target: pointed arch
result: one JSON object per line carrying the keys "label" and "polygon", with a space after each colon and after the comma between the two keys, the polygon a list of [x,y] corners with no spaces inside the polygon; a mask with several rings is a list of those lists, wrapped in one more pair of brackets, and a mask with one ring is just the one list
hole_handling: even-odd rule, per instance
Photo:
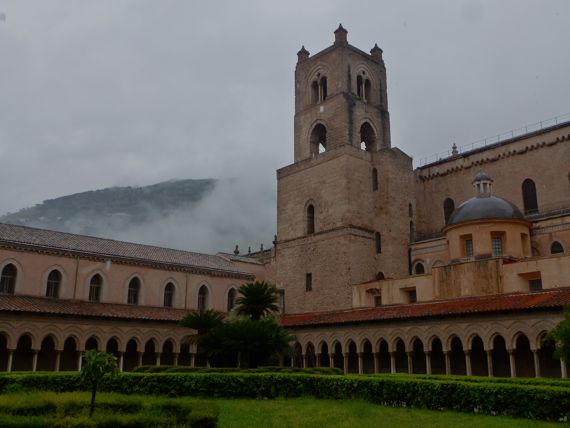
{"label": "pointed arch", "polygon": [[537,192],[535,183],[532,179],[528,178],[523,181],[522,186],[522,191],[523,205],[525,214],[533,214],[538,212]]}

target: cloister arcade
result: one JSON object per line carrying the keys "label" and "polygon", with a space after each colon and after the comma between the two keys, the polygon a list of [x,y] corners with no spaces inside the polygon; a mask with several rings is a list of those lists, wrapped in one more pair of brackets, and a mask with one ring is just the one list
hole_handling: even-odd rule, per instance
{"label": "cloister arcade", "polygon": [[342,369],[344,373],[394,373],[439,374],[508,377],[567,377],[567,367],[562,361],[553,357],[554,345],[544,340],[546,333],[551,327],[545,328],[549,321],[535,324],[532,328],[515,323],[508,328],[467,329],[462,332],[455,332],[449,328],[444,332],[434,332],[429,330],[411,329],[407,331],[400,329],[393,329],[385,335],[350,332],[339,332],[335,335],[333,331],[297,333],[297,342],[293,345],[293,356],[290,362],[292,367],[334,367]]}

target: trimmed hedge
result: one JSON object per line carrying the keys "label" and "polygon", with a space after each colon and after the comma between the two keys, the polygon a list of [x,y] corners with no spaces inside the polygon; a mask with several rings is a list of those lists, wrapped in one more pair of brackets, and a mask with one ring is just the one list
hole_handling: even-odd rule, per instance
{"label": "trimmed hedge", "polygon": [[303,368],[297,368],[274,366],[269,366],[254,368],[242,369],[238,368],[216,367],[200,367],[178,366],[168,366],[144,365],[136,368],[132,371],[138,373],[301,373],[308,374],[331,375],[343,375],[343,370],[336,368],[325,367]]}
{"label": "trimmed hedge", "polygon": [[[463,377],[462,381],[424,378],[404,375],[368,376],[349,375],[343,376],[329,376],[302,374],[270,373],[160,373],[156,374],[134,373],[125,373],[114,379],[106,380],[101,389],[127,394],[182,396],[186,395],[210,397],[239,398],[263,398],[311,396],[330,399],[362,399],[385,405],[492,414],[557,421],[566,419],[570,411],[570,388],[544,385],[527,385],[504,382],[472,382]],[[77,390],[77,375],[55,373],[50,375],[43,374],[24,376],[0,375],[0,383],[4,390],[31,389],[52,390],[55,384],[59,392]]]}

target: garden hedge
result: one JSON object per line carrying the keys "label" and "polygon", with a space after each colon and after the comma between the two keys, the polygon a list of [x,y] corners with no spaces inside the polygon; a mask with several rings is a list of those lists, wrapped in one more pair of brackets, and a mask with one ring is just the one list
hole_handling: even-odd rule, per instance
{"label": "garden hedge", "polygon": [[[278,373],[125,373],[114,379],[105,381],[101,389],[127,394],[164,395],[173,397],[180,396],[222,397],[227,398],[265,398],[311,396],[330,399],[362,399],[385,405],[471,412],[556,421],[565,420],[570,412],[570,388],[546,385],[529,385],[505,382],[470,381],[467,377],[457,381],[454,377],[450,380],[402,375],[370,376],[346,375],[342,376]],[[55,373],[54,374],[0,375],[0,386],[3,391],[33,390],[72,391],[80,388],[77,374]]]}
{"label": "garden hedge", "polygon": [[143,365],[134,369],[133,372],[140,373],[226,373],[285,373],[302,373],[309,374],[332,375],[343,375],[342,369],[327,367],[301,368],[296,368],[276,366],[267,366],[263,367],[242,369],[238,368],[214,367],[200,367],[178,366],[167,366]]}

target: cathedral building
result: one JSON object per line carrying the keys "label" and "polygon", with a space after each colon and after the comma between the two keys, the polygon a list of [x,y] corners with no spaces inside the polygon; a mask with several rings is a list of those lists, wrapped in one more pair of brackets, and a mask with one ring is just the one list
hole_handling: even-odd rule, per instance
{"label": "cathedral building", "polygon": [[566,364],[553,358],[553,346],[542,339],[563,317],[563,306],[570,303],[570,122],[556,123],[464,151],[455,148],[450,154],[414,169],[411,157],[391,144],[386,72],[382,50],[376,45],[367,53],[349,44],[346,29],[339,25],[331,46],[312,56],[304,47],[299,51],[295,75],[294,163],[277,170],[277,232],[272,249],[248,255],[218,253],[208,255],[5,224],[0,226],[0,370],[77,370],[84,350],[94,348],[115,352],[124,371],[140,364],[196,364],[196,350],[185,342],[188,331],[177,326],[179,320],[191,310],[210,308],[228,312],[233,308],[237,288],[243,283],[258,279],[275,283],[281,294],[282,322],[296,337],[291,366],[336,366],[348,373],[398,372],[504,376],[567,376]]}

